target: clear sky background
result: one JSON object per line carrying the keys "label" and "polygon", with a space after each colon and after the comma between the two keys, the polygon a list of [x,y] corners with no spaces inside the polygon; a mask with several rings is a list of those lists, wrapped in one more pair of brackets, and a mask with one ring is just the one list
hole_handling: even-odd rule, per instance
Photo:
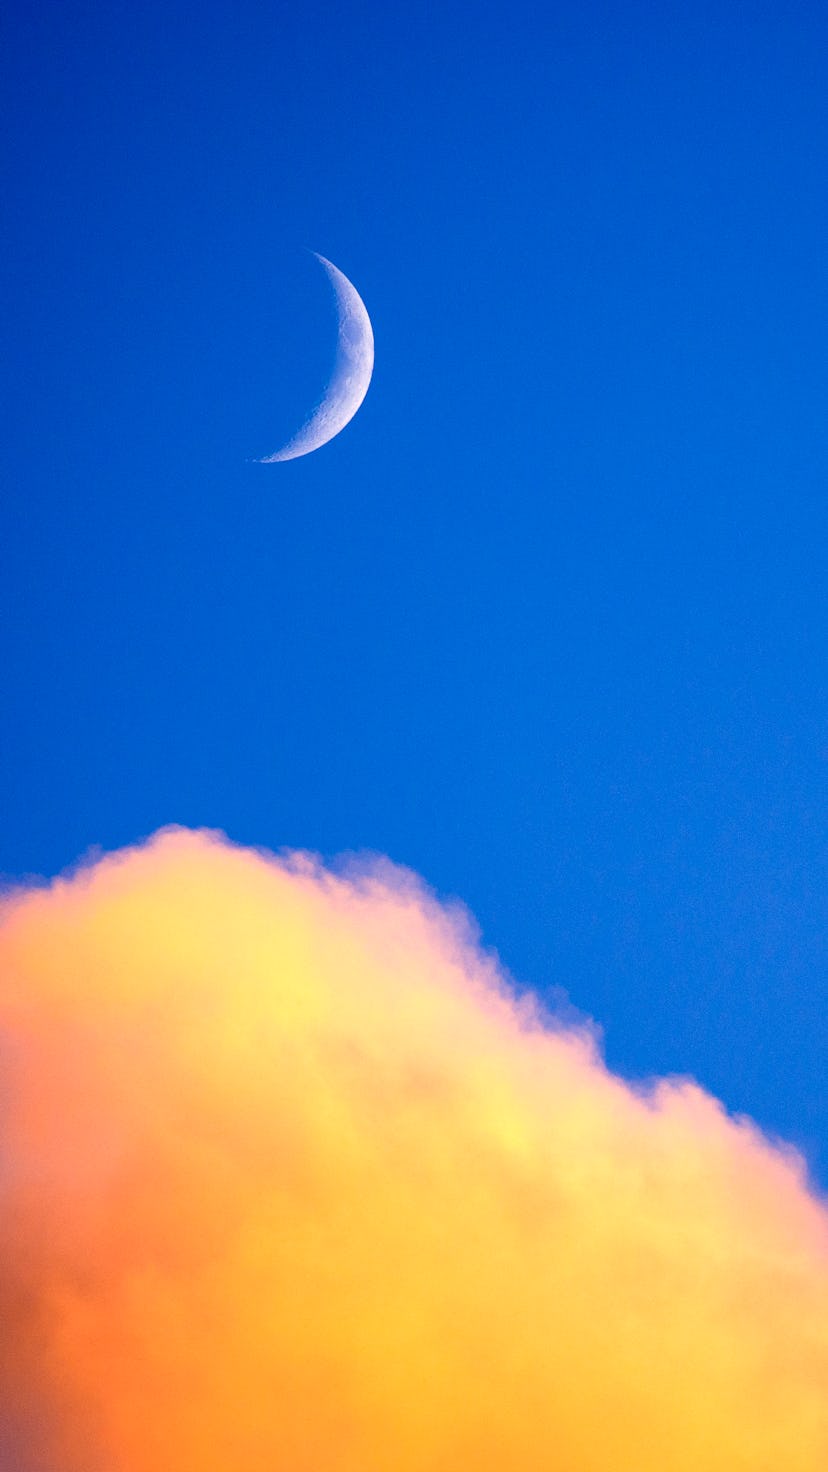
{"label": "clear sky background", "polygon": [[[467,903],[518,982],[548,993],[559,986],[603,1027],[609,1064],[630,1076],[683,1072],[805,1150],[820,1181],[828,1185],[826,548],[828,229],[828,21],[819,5],[383,4],[12,3],[2,26],[4,400],[1,619],[3,682],[0,870],[54,874],[92,846],[119,847],[169,822],[216,826],[246,844],[383,851]],[[365,405],[340,438],[306,460],[256,466],[297,428],[324,385],[336,334],[327,285],[309,250],[320,250],[353,279],[374,321],[377,366]]]}

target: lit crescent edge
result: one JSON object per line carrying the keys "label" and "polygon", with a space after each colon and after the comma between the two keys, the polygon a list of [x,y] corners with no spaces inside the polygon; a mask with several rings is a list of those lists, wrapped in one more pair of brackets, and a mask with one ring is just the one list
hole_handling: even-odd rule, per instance
{"label": "lit crescent edge", "polygon": [[322,400],[298,433],[282,448],[271,455],[261,458],[258,463],[267,464],[292,460],[316,450],[336,436],[354,416],[364,400],[372,375],[374,360],[374,339],[370,320],[362,299],[348,278],[326,258],[313,252],[327,273],[335,294],[338,313],[338,337],[336,358],[333,371]]}

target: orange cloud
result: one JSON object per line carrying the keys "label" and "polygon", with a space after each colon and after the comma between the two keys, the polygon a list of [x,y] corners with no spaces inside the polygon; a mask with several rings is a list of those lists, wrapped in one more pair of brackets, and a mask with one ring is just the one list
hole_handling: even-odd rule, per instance
{"label": "orange cloud", "polygon": [[828,1213],[808,1190],[800,1163],[687,1081],[663,1081],[645,1095],[606,1072],[587,1033],[556,1025],[513,994],[460,915],[439,908],[410,877],[387,865],[343,878],[299,857],[281,861],[177,829],[46,888],[11,896],[0,929],[0,1464],[12,1472],[710,1472],[824,1472],[828,1464]]}

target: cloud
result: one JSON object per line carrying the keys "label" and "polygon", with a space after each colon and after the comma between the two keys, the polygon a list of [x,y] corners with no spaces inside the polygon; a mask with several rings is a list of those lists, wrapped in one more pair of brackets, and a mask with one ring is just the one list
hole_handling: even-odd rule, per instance
{"label": "cloud", "polygon": [[21,1472],[502,1472],[823,1472],[828,1463],[828,1211],[809,1191],[800,1162],[686,1080],[635,1090],[605,1070],[587,1030],[555,1022],[513,993],[461,914],[439,907],[412,877],[384,864],[334,875],[303,856],[280,860],[234,847],[216,835],[172,830],[43,889],[27,888],[6,899],[0,931],[0,1462]]}

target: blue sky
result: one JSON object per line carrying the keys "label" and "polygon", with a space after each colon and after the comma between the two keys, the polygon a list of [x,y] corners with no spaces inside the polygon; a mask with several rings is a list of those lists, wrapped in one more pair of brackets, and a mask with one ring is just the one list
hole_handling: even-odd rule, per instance
{"label": "blue sky", "polygon": [[[150,3],[10,5],[3,44],[5,433],[2,445],[2,871],[54,873],[91,847],[127,844],[167,822],[218,826],[243,843],[384,851],[467,903],[517,979],[542,991],[560,986],[604,1027],[608,1061],[629,1076],[689,1071],[728,1104],[799,1144],[828,1183],[826,575],[827,23],[818,7],[527,5],[423,7]],[[366,301],[376,336],[375,378],[360,414],[331,446],[289,465],[256,466],[297,428],[323,386],[335,339],[327,286],[309,250],[320,250],[350,276]]]}

